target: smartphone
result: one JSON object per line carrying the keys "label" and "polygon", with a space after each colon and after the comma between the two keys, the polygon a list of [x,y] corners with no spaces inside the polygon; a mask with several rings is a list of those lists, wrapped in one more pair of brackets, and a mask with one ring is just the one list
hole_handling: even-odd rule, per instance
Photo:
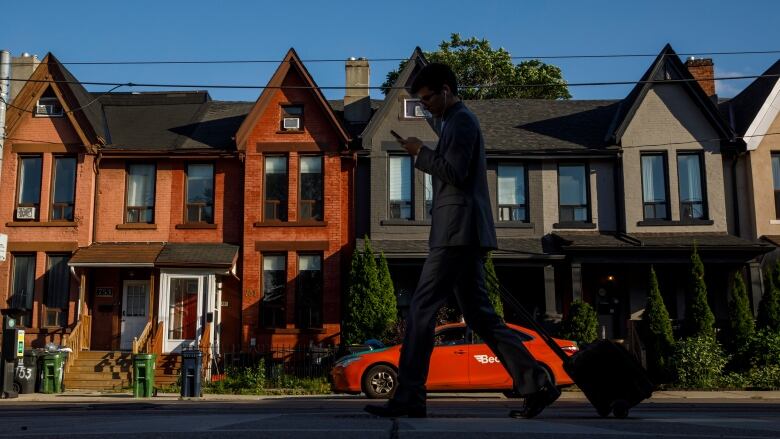
{"label": "smartphone", "polygon": [[398,142],[403,144],[406,143],[406,139],[393,130],[391,128],[390,132],[396,139]]}

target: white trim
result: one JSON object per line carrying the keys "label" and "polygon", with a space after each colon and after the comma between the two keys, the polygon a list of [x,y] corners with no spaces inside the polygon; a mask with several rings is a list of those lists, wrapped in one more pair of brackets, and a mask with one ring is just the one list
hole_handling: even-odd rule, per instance
{"label": "white trim", "polygon": [[777,80],[771,92],[767,98],[744,134],[748,152],[756,150],[776,118],[780,112],[780,80]]}
{"label": "white trim", "polygon": [[[203,325],[206,321],[206,313],[219,311],[216,307],[216,274],[214,270],[169,269],[160,271],[159,291],[160,291],[159,309],[158,316],[163,325],[163,353],[178,352],[183,348],[193,344],[196,349],[199,344],[204,329]],[[170,280],[177,278],[198,278],[198,291],[196,334],[196,340],[169,340],[168,336],[170,288]],[[210,340],[213,347],[220,317],[220,314],[216,314],[210,334]]]}
{"label": "white trim", "polygon": [[780,225],[780,220],[774,219],[776,220],[770,220],[770,225]]}

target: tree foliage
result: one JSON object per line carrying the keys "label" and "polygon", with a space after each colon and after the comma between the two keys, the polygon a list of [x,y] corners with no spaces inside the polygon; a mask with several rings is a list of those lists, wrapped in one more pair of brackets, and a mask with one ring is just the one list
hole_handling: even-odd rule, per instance
{"label": "tree foliage", "polygon": [[500,287],[498,283],[498,279],[492,259],[492,254],[489,254],[485,261],[486,289],[487,287],[488,296],[497,314],[502,318],[504,318],[504,314],[503,303],[500,296]]}
{"label": "tree foliage", "polygon": [[778,260],[774,271],[771,267],[767,270],[768,282],[759,304],[757,320],[757,327],[760,329],[766,329],[776,332],[780,332],[780,287],[778,287],[778,279],[780,276],[780,260]]}
{"label": "tree foliage", "polygon": [[662,297],[659,287],[656,274],[652,266],[650,272],[650,282],[646,305],[640,325],[642,336],[647,352],[647,364],[649,372],[656,382],[664,381],[669,374],[669,359],[673,353],[674,342],[670,317]]}
{"label": "tree foliage", "polygon": [[704,277],[704,266],[697,249],[695,244],[691,257],[692,265],[693,296],[692,301],[687,310],[686,321],[688,328],[688,333],[692,336],[713,336],[715,319],[707,301],[707,289]]}
{"label": "tree foliage", "polygon": [[742,347],[748,344],[755,330],[755,324],[751,310],[746,286],[741,273],[737,272],[734,278],[732,286],[731,299],[729,302],[729,334],[727,347],[731,353],[735,353]]}
{"label": "tree foliage", "polygon": [[378,264],[368,239],[365,238],[363,251],[356,250],[352,257],[348,291],[346,299],[344,321],[342,325],[342,334],[345,342],[350,344],[361,343],[367,339],[383,337],[389,328],[394,324],[397,314],[397,305],[386,261],[382,254]]}
{"label": "tree foliage", "polygon": [[561,336],[568,339],[577,341],[579,343],[590,343],[594,341],[598,338],[598,317],[595,311],[591,305],[580,300],[574,300],[571,304],[568,312],[562,321],[561,330]]}
{"label": "tree foliage", "polygon": [[[510,53],[503,48],[494,49],[488,40],[474,37],[464,39],[457,33],[452,33],[449,41],[441,41],[438,50],[424,53],[428,62],[439,62],[449,65],[457,75],[460,98],[467,99],[522,98],[545,99],[571,99],[566,82],[559,67],[536,60],[526,60],[514,65]],[[385,81],[381,86],[386,95],[396,81],[407,61],[402,61],[398,69],[388,73]],[[499,85],[509,85],[504,88]]]}

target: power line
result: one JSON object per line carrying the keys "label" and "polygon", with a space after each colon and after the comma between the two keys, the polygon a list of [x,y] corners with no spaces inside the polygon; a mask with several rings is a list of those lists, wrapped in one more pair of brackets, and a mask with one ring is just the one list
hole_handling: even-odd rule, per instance
{"label": "power line", "polygon": [[[137,83],[129,82],[125,83],[85,81],[68,81],[25,79],[11,79],[11,81],[24,82],[89,85],[98,86],[165,88],[225,89],[308,89],[335,90],[358,89],[363,90],[368,89],[377,90],[406,89],[406,87],[358,86],[320,86],[316,87],[308,86],[231,85],[217,84],[172,84],[150,83]],[[693,82],[708,80],[716,81],[767,78],[779,78],[780,74],[766,74],[764,75],[745,75],[725,77],[713,77],[685,79],[643,80],[579,82],[556,82],[529,84],[493,84],[459,85],[460,89],[483,88],[532,88],[561,86],[574,87],[603,86],[647,84],[663,84]]]}
{"label": "power line", "polygon": [[[91,101],[84,105],[67,111],[65,114],[70,114],[88,107],[93,104],[101,98],[111,93],[124,85],[120,84],[92,99]],[[36,114],[36,112],[14,105],[8,102],[4,99],[0,97],[0,101],[9,107],[25,112],[33,114]]]}
{"label": "power line", "polygon": [[[60,62],[65,65],[164,65],[168,64],[175,65],[180,64],[184,65],[191,64],[260,64],[269,63],[278,64],[291,61],[272,59],[239,59],[237,60],[141,60],[119,61],[80,61]],[[605,54],[576,54],[554,55],[530,55],[510,56],[509,58],[515,60],[544,59],[592,59],[658,57],[659,53],[607,53]],[[670,56],[724,56],[749,55],[780,54],[780,50],[762,50],[758,51],[709,51],[668,54]],[[324,63],[337,62],[342,63],[350,59],[344,58],[313,58],[300,61],[306,63]],[[393,62],[408,61],[409,58],[381,57],[377,58],[364,58],[370,62]],[[28,65],[32,62],[12,62],[11,65]]]}

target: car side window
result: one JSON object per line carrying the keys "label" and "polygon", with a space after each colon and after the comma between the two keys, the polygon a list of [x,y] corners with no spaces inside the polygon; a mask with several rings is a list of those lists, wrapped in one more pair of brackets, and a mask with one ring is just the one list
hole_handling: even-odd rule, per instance
{"label": "car side window", "polygon": [[466,343],[466,327],[461,327],[459,328],[450,328],[442,330],[436,333],[434,338],[435,346],[448,346],[464,344]]}
{"label": "car side window", "polygon": [[[518,335],[519,335],[523,342],[525,342],[529,341],[533,339],[533,337],[521,331],[516,330],[512,330]],[[476,332],[472,331],[472,344],[479,344],[486,343],[481,338]]]}

